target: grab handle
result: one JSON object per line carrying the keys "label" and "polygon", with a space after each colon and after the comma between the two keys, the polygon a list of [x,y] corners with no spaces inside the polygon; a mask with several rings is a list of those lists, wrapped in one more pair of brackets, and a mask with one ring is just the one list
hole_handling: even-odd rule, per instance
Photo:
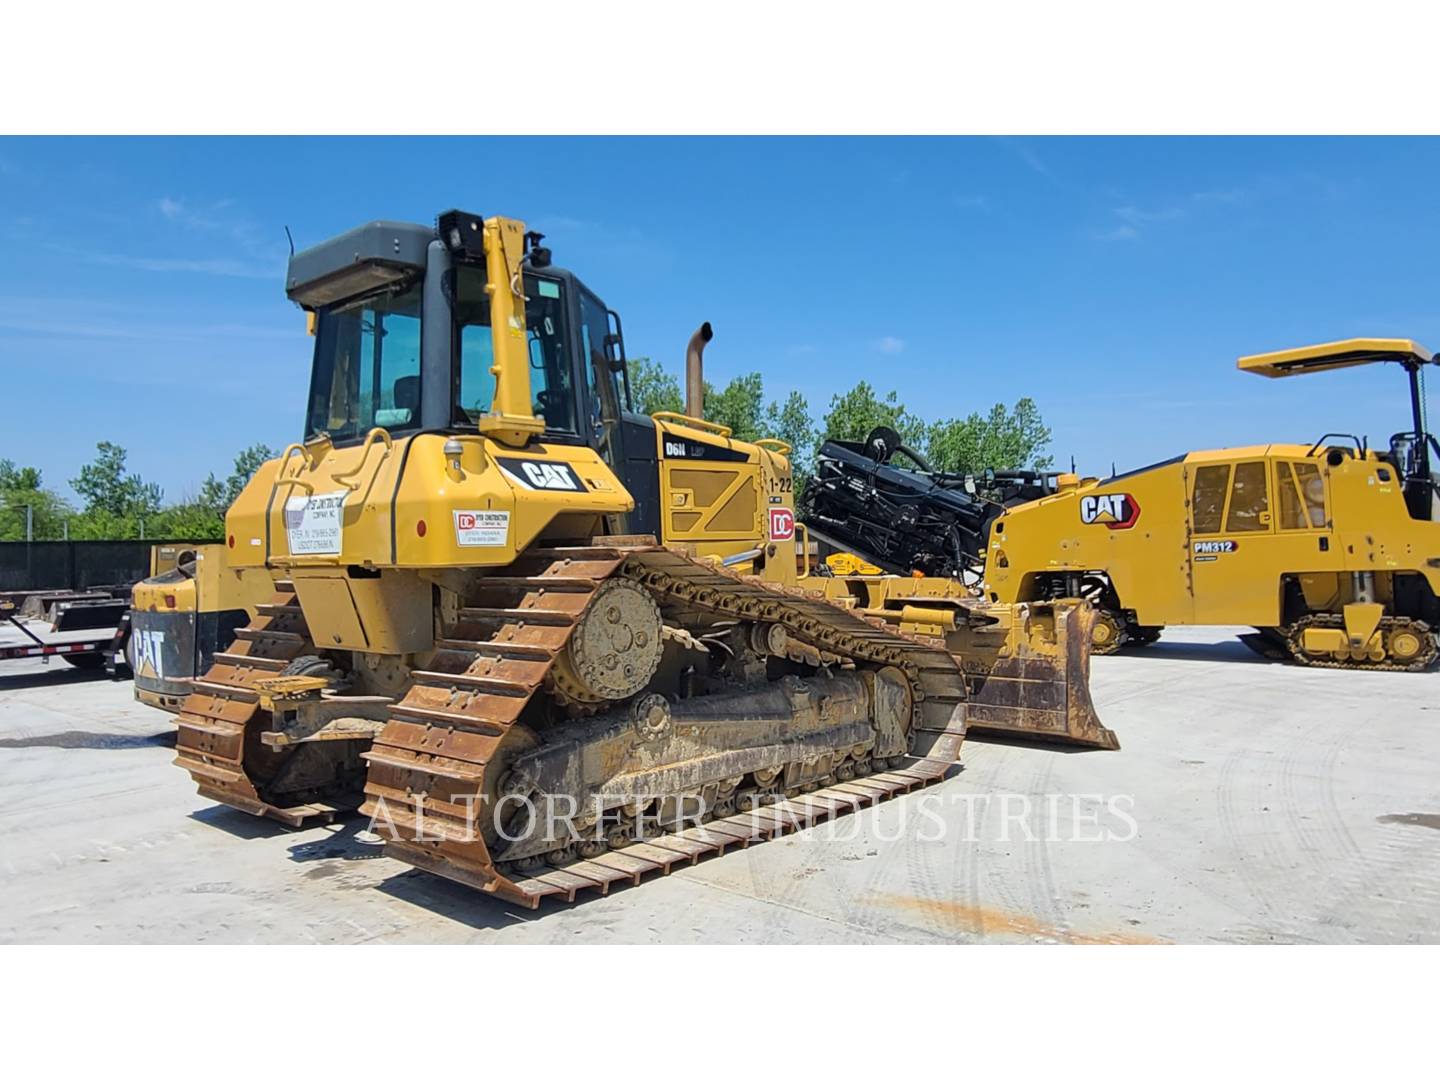
{"label": "grab handle", "polygon": [[669,411],[660,411],[651,414],[651,419],[667,421],[672,423],[690,426],[702,430],[710,431],[725,437],[732,436],[732,429],[725,425],[693,417],[686,414]]}
{"label": "grab handle", "polygon": [[381,457],[382,462],[393,449],[393,441],[387,430],[381,427],[374,427],[368,432],[362,445],[359,461],[354,468],[345,472],[332,473],[331,478],[352,491],[360,486],[359,482],[350,482],[349,478],[361,473],[367,459],[371,447],[377,440],[385,442],[385,450]]}
{"label": "grab handle", "polygon": [[804,523],[796,521],[795,526],[796,531],[803,535],[802,548],[803,556],[802,563],[803,569],[798,576],[799,581],[811,577],[810,546],[810,540],[808,528]]}
{"label": "grab handle", "polygon": [[301,443],[293,443],[288,445],[280,456],[276,479],[272,485],[272,494],[283,485],[296,485],[313,494],[314,488],[312,484],[298,477],[291,477],[287,478],[279,476],[292,454],[298,451],[307,466],[314,467],[314,461],[307,447]]}

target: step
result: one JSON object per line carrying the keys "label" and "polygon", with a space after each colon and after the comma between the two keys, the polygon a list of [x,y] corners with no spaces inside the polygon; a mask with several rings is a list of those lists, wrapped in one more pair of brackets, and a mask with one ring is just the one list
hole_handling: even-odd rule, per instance
{"label": "step", "polygon": [[576,617],[570,613],[538,609],[465,607],[458,612],[458,622],[479,621],[523,622],[538,625],[565,626],[573,625]]}
{"label": "step", "polygon": [[302,644],[307,640],[305,636],[294,632],[267,629],[255,629],[246,627],[236,630],[236,637],[241,640],[256,641],[271,641]]}
{"label": "step", "polygon": [[240,667],[246,667],[275,672],[282,671],[289,665],[290,660],[268,658],[245,654],[225,653],[215,653],[214,658],[215,663],[225,663]]}
{"label": "step", "polygon": [[478,579],[475,584],[480,588],[502,588],[574,592],[590,592],[596,589],[598,582],[591,578],[559,575],[544,575],[529,577],[488,575]]}
{"label": "step", "polygon": [[511,680],[460,673],[450,673],[428,670],[416,670],[411,673],[415,680],[426,685],[445,687],[462,687],[508,697],[529,697],[543,679],[543,670],[532,683],[524,684]]}
{"label": "step", "polygon": [[425,723],[438,723],[490,735],[501,735],[509,728],[507,723],[443,709],[435,709],[416,705],[398,704],[391,707],[392,715]]}
{"label": "step", "polygon": [[484,768],[468,768],[451,760],[446,765],[434,761],[422,762],[407,758],[392,756],[381,749],[373,749],[361,755],[367,762],[436,776],[457,781],[470,783],[477,782],[484,777]]}

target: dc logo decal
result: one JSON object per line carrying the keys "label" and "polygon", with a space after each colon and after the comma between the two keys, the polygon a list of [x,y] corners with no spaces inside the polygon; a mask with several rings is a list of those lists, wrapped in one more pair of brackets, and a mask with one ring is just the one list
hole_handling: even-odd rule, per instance
{"label": "dc logo decal", "polygon": [[1122,493],[1099,495],[1088,495],[1080,498],[1080,515],[1083,524],[1101,524],[1110,529],[1128,529],[1134,526],[1140,515],[1140,505],[1133,495]]}
{"label": "dc logo decal", "polygon": [[793,511],[787,508],[771,508],[769,512],[770,538],[776,541],[793,539],[795,534],[795,521]]}

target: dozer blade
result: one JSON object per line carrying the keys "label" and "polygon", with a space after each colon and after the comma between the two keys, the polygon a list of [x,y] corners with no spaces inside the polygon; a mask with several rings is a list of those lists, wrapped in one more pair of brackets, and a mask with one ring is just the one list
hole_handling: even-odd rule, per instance
{"label": "dozer blade", "polygon": [[956,650],[962,658],[971,690],[966,729],[1118,750],[1119,738],[1099,720],[1089,693],[1090,641],[1095,612],[1087,603],[1062,602],[998,606],[982,610],[998,619],[996,624],[977,631],[961,631],[961,648]]}

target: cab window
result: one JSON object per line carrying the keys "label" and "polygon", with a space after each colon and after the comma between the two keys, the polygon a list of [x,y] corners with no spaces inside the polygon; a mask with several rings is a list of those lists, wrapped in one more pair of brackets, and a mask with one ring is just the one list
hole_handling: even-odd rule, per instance
{"label": "cab window", "polygon": [[1280,514],[1280,528],[1286,530],[1303,529],[1307,527],[1305,514],[1299,490],[1296,486],[1290,462],[1276,463],[1277,501]]}
{"label": "cab window", "polygon": [[1230,467],[1222,464],[1201,466],[1197,470],[1192,496],[1192,519],[1194,531],[1199,534],[1216,533],[1220,531]]}
{"label": "cab window", "polygon": [[490,308],[483,271],[463,267],[456,275],[453,306],[455,330],[451,340],[456,359],[452,364],[452,385],[453,423],[463,426],[473,426],[492,406],[495,388],[495,378],[491,370],[493,366],[493,345],[490,327]]}
{"label": "cab window", "polygon": [[335,443],[359,440],[374,426],[396,431],[414,428],[419,424],[421,308],[419,285],[402,292],[380,295],[318,312],[315,353],[307,420],[307,436],[326,435]]}
{"label": "cab window", "polygon": [[1324,485],[1321,473],[1317,465],[1312,462],[1296,462],[1294,466],[1295,478],[1311,527],[1316,528],[1325,528],[1326,522],[1324,495]]}
{"label": "cab window", "polygon": [[[526,275],[523,279],[525,294],[526,335],[533,412],[544,420],[548,431],[575,432],[574,396],[565,331],[561,283]],[[495,389],[493,343],[490,326],[490,307],[483,268],[462,266],[456,276],[454,304],[455,323],[452,398],[455,424],[471,426],[492,408]]]}
{"label": "cab window", "polygon": [[1269,526],[1268,511],[1268,487],[1264,461],[1239,463],[1235,466],[1226,521],[1226,532],[1242,532],[1266,530]]}
{"label": "cab window", "polygon": [[612,434],[621,414],[621,398],[617,374],[610,369],[609,356],[605,344],[610,328],[607,310],[599,300],[582,287],[580,292],[581,341],[583,351],[582,364],[588,388],[588,426],[594,443],[608,459]]}

